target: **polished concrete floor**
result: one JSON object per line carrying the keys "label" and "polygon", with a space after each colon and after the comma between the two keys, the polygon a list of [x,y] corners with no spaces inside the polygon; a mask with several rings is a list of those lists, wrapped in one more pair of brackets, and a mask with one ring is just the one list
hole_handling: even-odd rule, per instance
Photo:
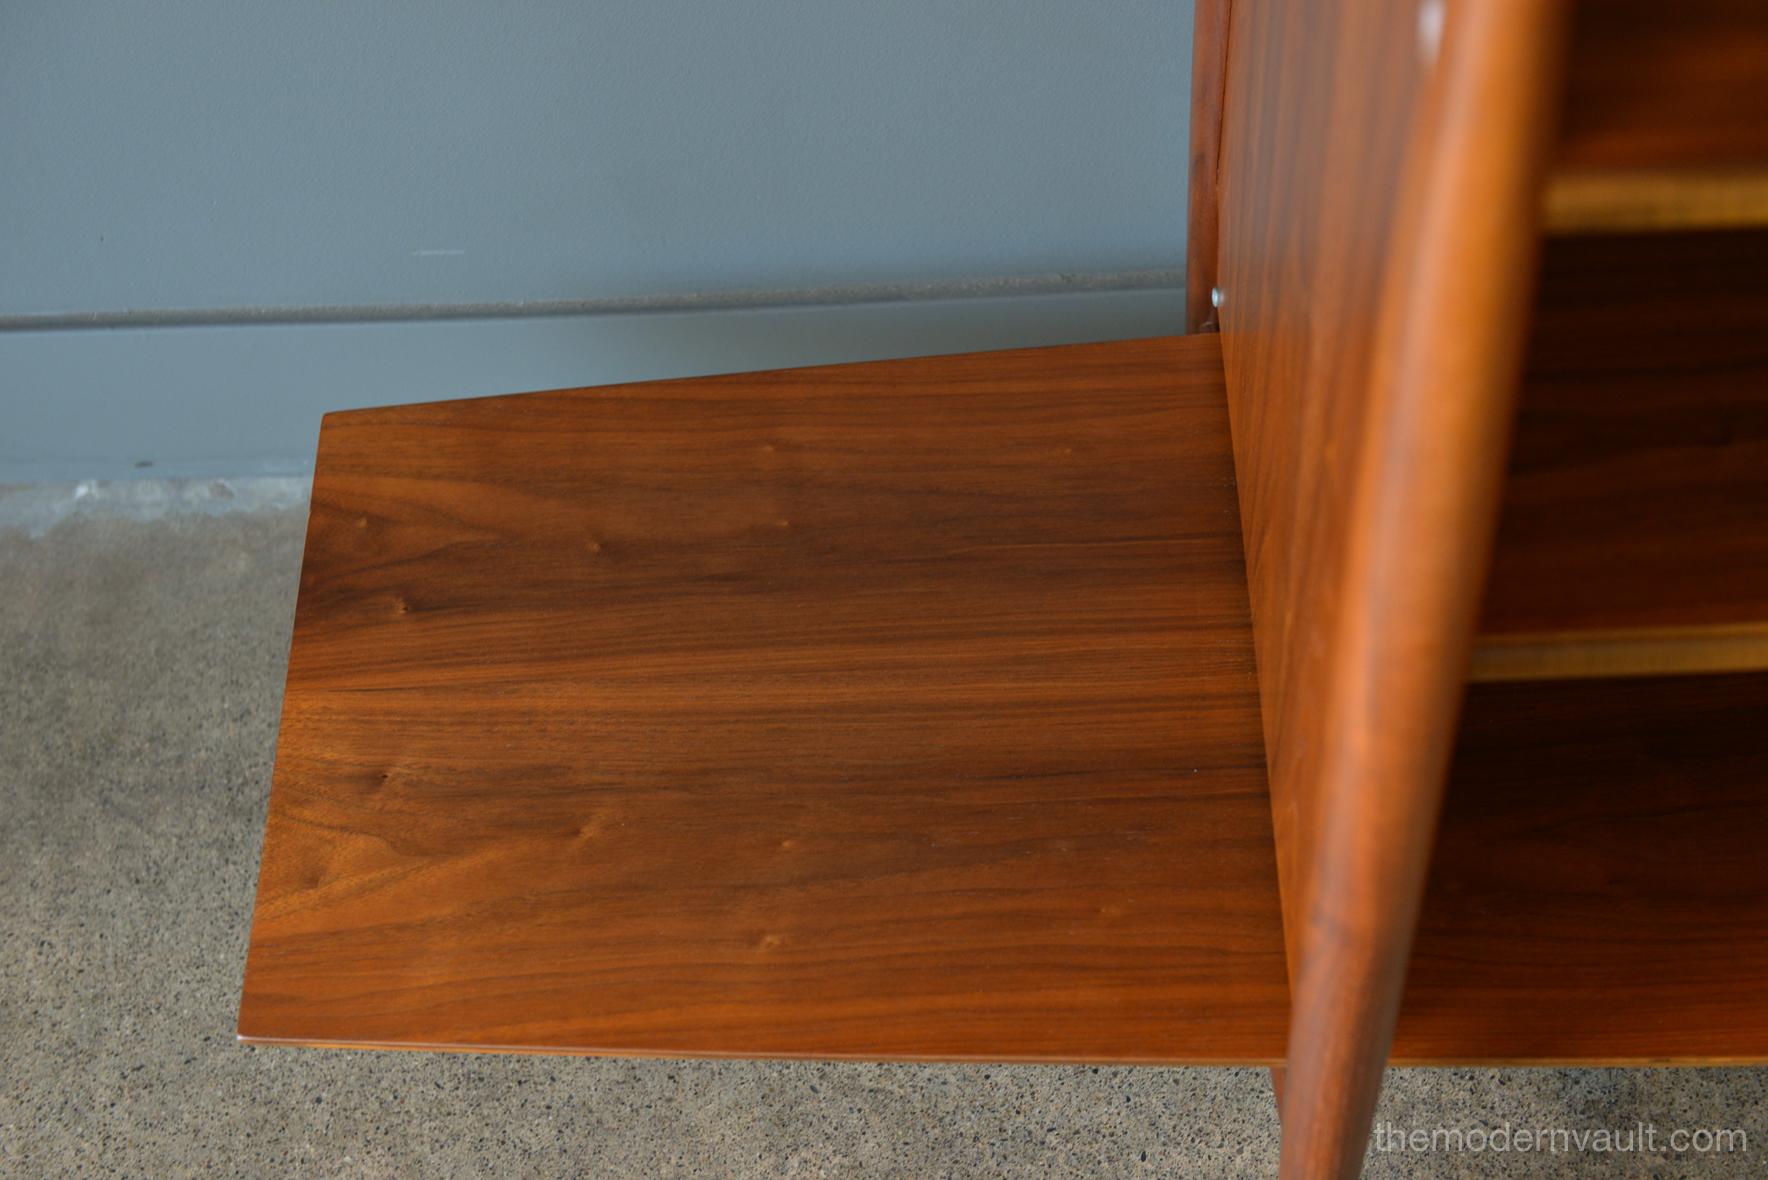
{"label": "polished concrete floor", "polygon": [[[242,483],[112,493],[0,489],[0,1176],[991,1177],[1225,1177],[1274,1175],[1277,1125],[1264,1071],[621,1061],[241,1048],[232,1036],[304,520],[285,489]],[[1768,1176],[1768,1070],[1418,1070],[1393,1072],[1377,1120],[1405,1129],[1546,1128],[1740,1128],[1749,1135],[1749,1152],[1609,1154],[1594,1151],[1370,1153],[1369,1176]]]}

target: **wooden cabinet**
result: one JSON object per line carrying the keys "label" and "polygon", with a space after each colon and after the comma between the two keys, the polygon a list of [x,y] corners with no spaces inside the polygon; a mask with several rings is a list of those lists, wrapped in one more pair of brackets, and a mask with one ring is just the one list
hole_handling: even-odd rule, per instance
{"label": "wooden cabinet", "polygon": [[1193,217],[1216,255],[1191,262],[1218,291],[1207,326],[1220,326],[1240,488],[1292,991],[1284,1113],[1285,1176],[1352,1176],[1360,1166],[1383,1064],[1761,1061],[1768,1010],[1768,831],[1767,760],[1746,736],[1768,719],[1759,671],[1768,667],[1768,379],[1768,8],[1742,3],[1560,5],[1532,0],[1310,5],[1226,0],[1205,6],[1197,48],[1223,89],[1197,96]]}
{"label": "wooden cabinet", "polygon": [[1385,1064],[1768,1062],[1768,761],[1757,736],[1768,715],[1768,13],[1753,4],[1202,0],[1193,99],[1191,336],[520,395],[332,415],[323,429],[239,1032],[253,1042],[551,1052],[1283,1065],[1284,1175],[1354,1176]]}

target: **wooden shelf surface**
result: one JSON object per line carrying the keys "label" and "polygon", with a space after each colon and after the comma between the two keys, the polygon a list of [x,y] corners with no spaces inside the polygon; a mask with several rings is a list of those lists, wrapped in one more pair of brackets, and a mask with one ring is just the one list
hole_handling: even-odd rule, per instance
{"label": "wooden shelf surface", "polygon": [[1768,674],[1475,686],[1469,692],[1394,1047],[1398,1064],[1541,1064],[1760,1063],[1768,1060],[1768,810],[1761,731],[1768,709]]}
{"label": "wooden shelf surface", "polygon": [[1282,1057],[1287,1013],[1285,966],[1237,509],[1217,339],[1209,336],[946,357],[568,391],[334,414],[323,427],[239,1030],[249,1042],[623,1054],[1157,1062],[1270,1062]]}
{"label": "wooden shelf surface", "polygon": [[1545,200],[1545,221],[1550,232],[1565,234],[1768,225],[1768,7],[1757,0],[1690,0],[1672,5],[1641,0],[1597,0],[1576,5],[1560,142]]}
{"label": "wooden shelf surface", "polygon": [[1547,243],[1538,303],[1473,675],[1478,679],[1718,671],[1768,667],[1768,282],[1768,232],[1732,232],[1554,240]]}

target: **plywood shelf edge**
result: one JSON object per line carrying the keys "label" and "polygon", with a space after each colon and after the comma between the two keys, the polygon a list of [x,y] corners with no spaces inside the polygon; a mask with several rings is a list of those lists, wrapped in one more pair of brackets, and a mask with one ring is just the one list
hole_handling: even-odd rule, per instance
{"label": "plywood shelf edge", "polygon": [[1706,625],[1481,635],[1474,648],[1469,673],[1470,683],[1491,683],[1513,681],[1678,675],[1768,670],[1768,623]]}

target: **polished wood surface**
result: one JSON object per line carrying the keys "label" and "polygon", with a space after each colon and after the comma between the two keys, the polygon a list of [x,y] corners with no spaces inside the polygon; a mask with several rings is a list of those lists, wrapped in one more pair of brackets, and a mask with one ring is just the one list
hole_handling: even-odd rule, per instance
{"label": "polished wood surface", "polygon": [[1560,143],[1546,197],[1546,221],[1554,233],[1640,231],[1768,225],[1768,5],[1756,0],[1588,0],[1576,6]]}
{"label": "polished wood surface", "polygon": [[1768,667],[1761,629],[1768,624],[1768,281],[1768,232],[1555,240],[1547,245],[1495,554],[1482,617],[1482,653],[1475,663],[1485,677],[1689,671]]}
{"label": "polished wood surface", "polygon": [[1222,330],[1260,673],[1293,998],[1284,1111],[1284,1177],[1352,1176],[1360,1166],[1398,1006],[1496,513],[1560,60],[1560,6],[1517,0],[1448,6],[1442,26],[1421,25],[1416,4],[1235,2],[1222,150]]}
{"label": "polished wood surface", "polygon": [[[1381,285],[1380,251],[1334,250],[1351,240],[1384,243],[1394,218],[1407,124],[1404,113],[1416,100],[1417,74],[1409,41],[1354,39],[1342,5],[1304,6],[1237,0],[1230,52],[1224,130],[1221,274],[1226,293],[1221,330],[1242,513],[1291,960],[1297,958],[1304,918],[1300,887],[1319,812],[1317,727],[1327,642],[1338,607],[1350,525],[1349,492],[1367,410],[1371,344]],[[1334,89],[1342,84],[1357,103],[1345,117],[1363,133],[1335,130]],[[1367,95],[1347,84],[1357,77],[1387,89]],[[1330,286],[1335,297],[1323,302],[1314,293]]]}
{"label": "polished wood surface", "polygon": [[597,1053],[1074,1061],[1269,1062],[1281,1057],[1287,1000],[1248,613],[1216,338],[1194,337],[809,369],[361,411],[327,418],[320,452],[239,1032],[247,1041]]}
{"label": "polished wood surface", "polygon": [[1219,224],[1219,171],[1227,56],[1232,0],[1196,0],[1194,10],[1190,111],[1187,240],[1186,332],[1214,331],[1218,322],[1210,294],[1217,283]]}
{"label": "polished wood surface", "polygon": [[1768,1062],[1768,807],[1761,728],[1768,715],[1768,674],[1480,686],[1470,689],[1393,1052],[1397,1063],[1719,1064]]}

